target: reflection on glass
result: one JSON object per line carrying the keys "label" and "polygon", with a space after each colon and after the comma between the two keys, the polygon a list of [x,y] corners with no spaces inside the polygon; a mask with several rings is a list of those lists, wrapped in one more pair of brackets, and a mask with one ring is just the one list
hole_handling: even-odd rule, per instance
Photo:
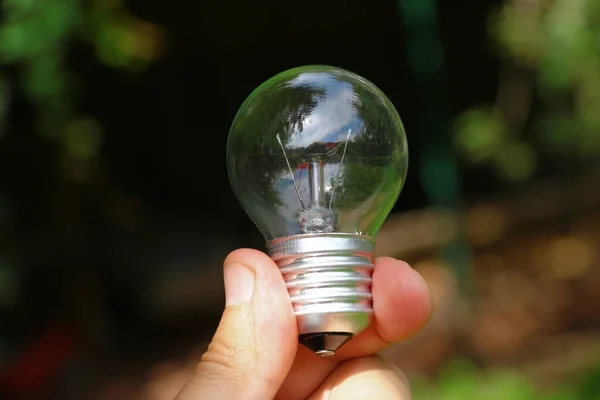
{"label": "reflection on glass", "polygon": [[341,69],[323,66],[310,66],[290,70],[277,75],[260,86],[248,97],[239,110],[231,127],[228,145],[228,170],[234,191],[245,209],[267,240],[298,234],[325,232],[343,232],[374,236],[397,199],[406,175],[408,156],[405,133],[398,114],[386,96],[370,82],[357,75]]}

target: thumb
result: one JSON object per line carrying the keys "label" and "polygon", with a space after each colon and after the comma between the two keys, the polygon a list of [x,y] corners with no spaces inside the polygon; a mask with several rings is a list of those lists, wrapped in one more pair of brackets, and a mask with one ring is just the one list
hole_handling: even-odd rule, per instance
{"label": "thumb", "polygon": [[267,255],[255,250],[242,249],[232,252],[224,261],[224,274],[226,298],[226,306],[218,328],[192,379],[182,390],[178,396],[177,400],[191,400],[196,399],[213,400],[242,399],[252,400],[272,399],[285,379],[295,356],[297,344],[297,330],[296,323],[285,284],[277,266]]}

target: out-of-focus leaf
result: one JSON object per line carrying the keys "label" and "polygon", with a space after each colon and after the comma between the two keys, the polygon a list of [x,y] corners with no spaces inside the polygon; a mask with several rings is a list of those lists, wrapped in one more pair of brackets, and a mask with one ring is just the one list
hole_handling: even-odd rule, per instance
{"label": "out-of-focus leaf", "polygon": [[490,31],[492,36],[499,45],[499,50],[503,52],[506,56],[517,59],[520,63],[532,65],[536,65],[543,53],[544,45],[544,39],[543,34],[540,29],[542,11],[537,3],[512,1],[507,3],[503,8],[492,17]]}
{"label": "out-of-focus leaf", "polygon": [[[93,44],[100,59],[111,67],[135,69],[145,65],[157,57],[161,31],[156,25],[134,17],[128,13],[123,3],[119,0],[100,0],[92,2],[81,0],[6,0],[2,3],[3,23],[0,27],[0,64],[10,64],[20,69],[23,87],[33,103],[38,107],[40,120],[39,124],[43,133],[52,135],[65,134],[70,128],[65,130],[74,104],[71,87],[73,77],[65,66],[64,59],[68,44],[74,40],[83,40]],[[72,137],[66,141],[72,144]],[[76,144],[75,148],[81,150],[80,146]]]}
{"label": "out-of-focus leaf", "polygon": [[74,25],[78,23],[79,9],[77,0],[56,0],[51,2],[39,2],[34,9],[24,8],[15,4],[10,8],[4,22],[0,28],[0,53],[3,62],[15,62],[31,60],[39,56],[45,56],[62,52],[61,46],[70,33]]}
{"label": "out-of-focus leaf", "polygon": [[498,147],[504,140],[506,131],[504,122],[500,114],[493,109],[477,108],[468,111],[459,116],[456,121],[455,128],[455,144],[464,157],[471,162],[478,163],[490,158],[494,154]]}
{"label": "out-of-focus leaf", "polygon": [[20,16],[28,13],[34,10],[35,7],[39,6],[40,0],[3,0],[2,7],[3,11]]}
{"label": "out-of-focus leaf", "polygon": [[531,380],[517,370],[509,369],[496,369],[480,370],[467,363],[461,362],[452,362],[443,369],[438,378],[429,380],[423,379],[417,380],[412,387],[414,400],[561,400],[600,400],[598,371],[592,370],[583,378],[578,386],[572,383],[568,386],[553,386],[543,391]]}
{"label": "out-of-focus leaf", "polygon": [[589,371],[581,378],[577,388],[578,389],[578,393],[581,399],[592,400],[600,400],[600,365],[597,366]]}
{"label": "out-of-focus leaf", "polygon": [[[566,0],[544,1],[507,0],[493,16],[491,21],[490,32],[509,64],[525,65],[534,72],[537,93],[535,107],[524,111],[523,115],[531,115],[536,123],[520,123],[517,131],[502,135],[493,134],[501,131],[489,114],[481,113],[479,108],[468,111],[457,119],[456,145],[467,161],[490,163],[504,179],[511,181],[522,181],[532,178],[537,168],[537,152],[542,151],[553,156],[594,160],[600,153],[600,47],[600,3],[595,0]],[[538,140],[528,142],[526,133],[532,128]]]}
{"label": "out-of-focus leaf", "polygon": [[113,67],[126,67],[132,60],[132,56],[123,50],[122,43],[127,42],[129,38],[127,30],[119,26],[108,26],[101,30],[97,39],[96,43],[98,55],[103,62]]}
{"label": "out-of-focus leaf", "polygon": [[68,154],[76,158],[86,160],[96,155],[102,142],[102,131],[95,119],[88,117],[82,117],[73,120],[68,123],[65,129],[65,146]]}
{"label": "out-of-focus leaf", "polygon": [[518,182],[525,181],[532,177],[537,167],[537,156],[532,146],[528,143],[516,140],[513,140],[503,145],[495,155],[494,160],[497,170],[503,178],[509,181]]}
{"label": "out-of-focus leaf", "polygon": [[45,20],[44,29],[45,34],[57,39],[66,37],[74,27],[80,23],[80,6],[77,0],[55,0],[48,3],[44,19]]}
{"label": "out-of-focus leaf", "polygon": [[478,398],[490,400],[528,400],[537,398],[536,391],[533,385],[525,378],[514,372],[503,370],[496,371],[492,370],[487,373],[485,385],[481,385],[478,394]]}
{"label": "out-of-focus leaf", "polygon": [[39,100],[49,99],[56,100],[59,96],[63,94],[65,88],[67,77],[62,65],[61,60],[57,57],[43,57],[38,59],[34,62],[29,63],[24,76],[24,84],[27,91],[34,99]]}
{"label": "out-of-focus leaf", "polygon": [[586,29],[585,22],[584,7],[587,0],[556,0],[545,15],[543,27],[539,30],[545,34],[545,43],[543,59],[540,70],[540,78],[542,85],[552,88],[565,89],[572,85],[575,78],[577,66],[586,58],[587,49],[584,40],[584,33]]}
{"label": "out-of-focus leaf", "polygon": [[536,127],[539,139],[546,149],[551,152],[557,154],[570,154],[576,148],[577,138],[577,132],[581,129],[577,122],[571,115],[563,113],[555,112],[556,113],[545,114],[537,122]]}

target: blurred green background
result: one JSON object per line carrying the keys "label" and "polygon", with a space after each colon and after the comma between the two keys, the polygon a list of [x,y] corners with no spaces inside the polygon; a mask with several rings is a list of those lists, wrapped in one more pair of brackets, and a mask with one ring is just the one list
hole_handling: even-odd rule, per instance
{"label": "blurred green background", "polygon": [[418,269],[430,284],[437,310],[424,333],[385,352],[411,376],[416,400],[491,399],[600,399],[600,40],[600,2],[596,0],[372,1],[215,1],[102,0],[6,0],[2,3],[0,33],[0,396],[9,399],[171,399],[190,374],[217,323],[222,307],[221,262],[228,252],[240,246],[262,248],[264,242],[234,198],[227,179],[224,156],[229,125],[245,97],[261,82],[286,69],[305,64],[333,64],[360,74],[378,85],[396,106],[406,126],[411,157],[407,184],[378,238],[377,253],[405,259]]}

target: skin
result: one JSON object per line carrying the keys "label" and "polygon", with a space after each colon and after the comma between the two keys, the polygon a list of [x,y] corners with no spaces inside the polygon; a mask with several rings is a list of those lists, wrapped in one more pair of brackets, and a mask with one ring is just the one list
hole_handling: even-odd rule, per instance
{"label": "skin", "polygon": [[373,297],[374,317],[370,326],[341,348],[335,356],[328,358],[317,357],[304,347],[297,344],[297,327],[284,282],[276,265],[267,255],[256,250],[240,249],[230,254],[224,262],[224,271],[226,294],[226,307],[220,324],[212,341],[197,367],[196,374],[180,392],[176,400],[220,400],[233,399],[262,400],[271,399],[304,400],[373,399],[406,400],[411,398],[407,380],[400,370],[376,354],[391,344],[407,339],[420,331],[430,318],[432,304],[427,286],[422,277],[405,262],[390,258],[377,258],[373,277]]}

